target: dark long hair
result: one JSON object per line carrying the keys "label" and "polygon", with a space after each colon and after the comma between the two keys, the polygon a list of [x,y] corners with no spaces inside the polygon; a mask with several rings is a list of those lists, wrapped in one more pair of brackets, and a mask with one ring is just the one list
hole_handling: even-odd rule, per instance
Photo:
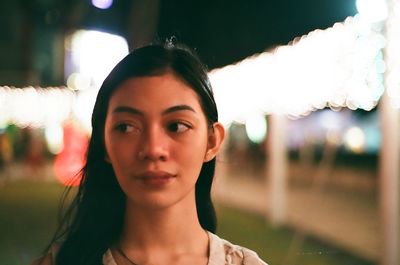
{"label": "dark long hair", "polygon": [[[87,264],[101,264],[102,256],[109,247],[118,240],[122,230],[126,197],[119,185],[111,165],[105,161],[104,129],[107,110],[110,98],[121,83],[130,78],[135,77],[160,75],[167,72],[171,72],[187,84],[198,94],[202,108],[210,125],[218,121],[218,113],[206,69],[195,54],[185,46],[168,42],[164,45],[156,44],[147,46],[134,50],[118,63],[105,80],[98,93],[92,116],[92,133],[87,152],[86,164],[81,172],[82,180],[76,195],[66,212],[52,242],[62,241],[56,260],[56,265]],[[195,188],[197,213],[201,226],[208,231],[215,232],[216,228],[216,217],[210,194],[215,168],[215,158],[203,164]]]}

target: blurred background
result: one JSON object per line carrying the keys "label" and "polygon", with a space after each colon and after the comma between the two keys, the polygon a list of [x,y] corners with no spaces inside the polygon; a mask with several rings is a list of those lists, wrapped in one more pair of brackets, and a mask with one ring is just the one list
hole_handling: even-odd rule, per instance
{"label": "blurred background", "polygon": [[81,168],[90,133],[90,117],[96,93],[104,78],[116,63],[131,50],[157,39],[164,40],[173,36],[194,48],[208,68],[221,118],[228,131],[228,136],[218,160],[216,177],[213,192],[219,218],[218,235],[255,250],[270,264],[300,265],[305,264],[368,264],[399,265],[399,150],[400,64],[400,1],[396,0],[281,0],[227,1],[139,0],[2,0],[0,12],[0,264],[26,264],[39,255],[51,238],[57,223],[57,211],[63,189],[71,183],[71,177]]}

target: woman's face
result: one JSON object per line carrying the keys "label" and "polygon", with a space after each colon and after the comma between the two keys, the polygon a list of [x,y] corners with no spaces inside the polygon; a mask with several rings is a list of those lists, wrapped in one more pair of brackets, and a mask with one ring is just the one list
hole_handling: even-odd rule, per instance
{"label": "woman's face", "polygon": [[120,85],[110,99],[105,125],[104,140],[107,155],[106,159],[112,166],[118,181],[127,198],[128,202],[137,206],[154,207],[167,207],[185,199],[194,200],[194,188],[203,162],[210,160],[214,157],[209,155],[209,130],[205,115],[200,105],[198,96],[194,90],[172,74],[168,73],[160,76],[138,77],[129,79]]}

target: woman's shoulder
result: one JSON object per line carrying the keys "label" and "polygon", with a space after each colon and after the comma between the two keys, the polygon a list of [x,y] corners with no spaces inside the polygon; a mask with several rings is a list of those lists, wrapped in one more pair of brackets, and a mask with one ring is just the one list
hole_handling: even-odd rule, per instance
{"label": "woman's shoulder", "polygon": [[209,265],[226,264],[239,265],[267,265],[258,255],[256,252],[245,247],[234,244],[214,234],[209,232],[210,242],[210,260]]}

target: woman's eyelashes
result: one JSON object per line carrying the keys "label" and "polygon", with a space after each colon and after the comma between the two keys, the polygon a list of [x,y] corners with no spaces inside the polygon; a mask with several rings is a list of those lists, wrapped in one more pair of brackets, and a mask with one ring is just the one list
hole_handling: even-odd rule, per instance
{"label": "woman's eyelashes", "polygon": [[173,121],[175,122],[168,123],[167,128],[169,132],[176,133],[183,133],[194,127],[192,125],[187,123],[188,122],[177,121]]}
{"label": "woman's eyelashes", "polygon": [[142,130],[139,127],[132,124],[126,123],[118,123],[115,127],[115,129],[117,132],[124,133],[136,132],[140,132]]}
{"label": "woman's eyelashes", "polygon": [[[173,133],[180,134],[185,132],[193,128],[193,125],[187,122],[179,121],[171,121],[173,122],[168,122],[165,126],[166,131],[169,133]],[[141,126],[139,126],[136,124],[122,122],[120,123],[119,123],[114,126],[114,130],[118,132],[119,133],[140,133],[144,131]]]}

